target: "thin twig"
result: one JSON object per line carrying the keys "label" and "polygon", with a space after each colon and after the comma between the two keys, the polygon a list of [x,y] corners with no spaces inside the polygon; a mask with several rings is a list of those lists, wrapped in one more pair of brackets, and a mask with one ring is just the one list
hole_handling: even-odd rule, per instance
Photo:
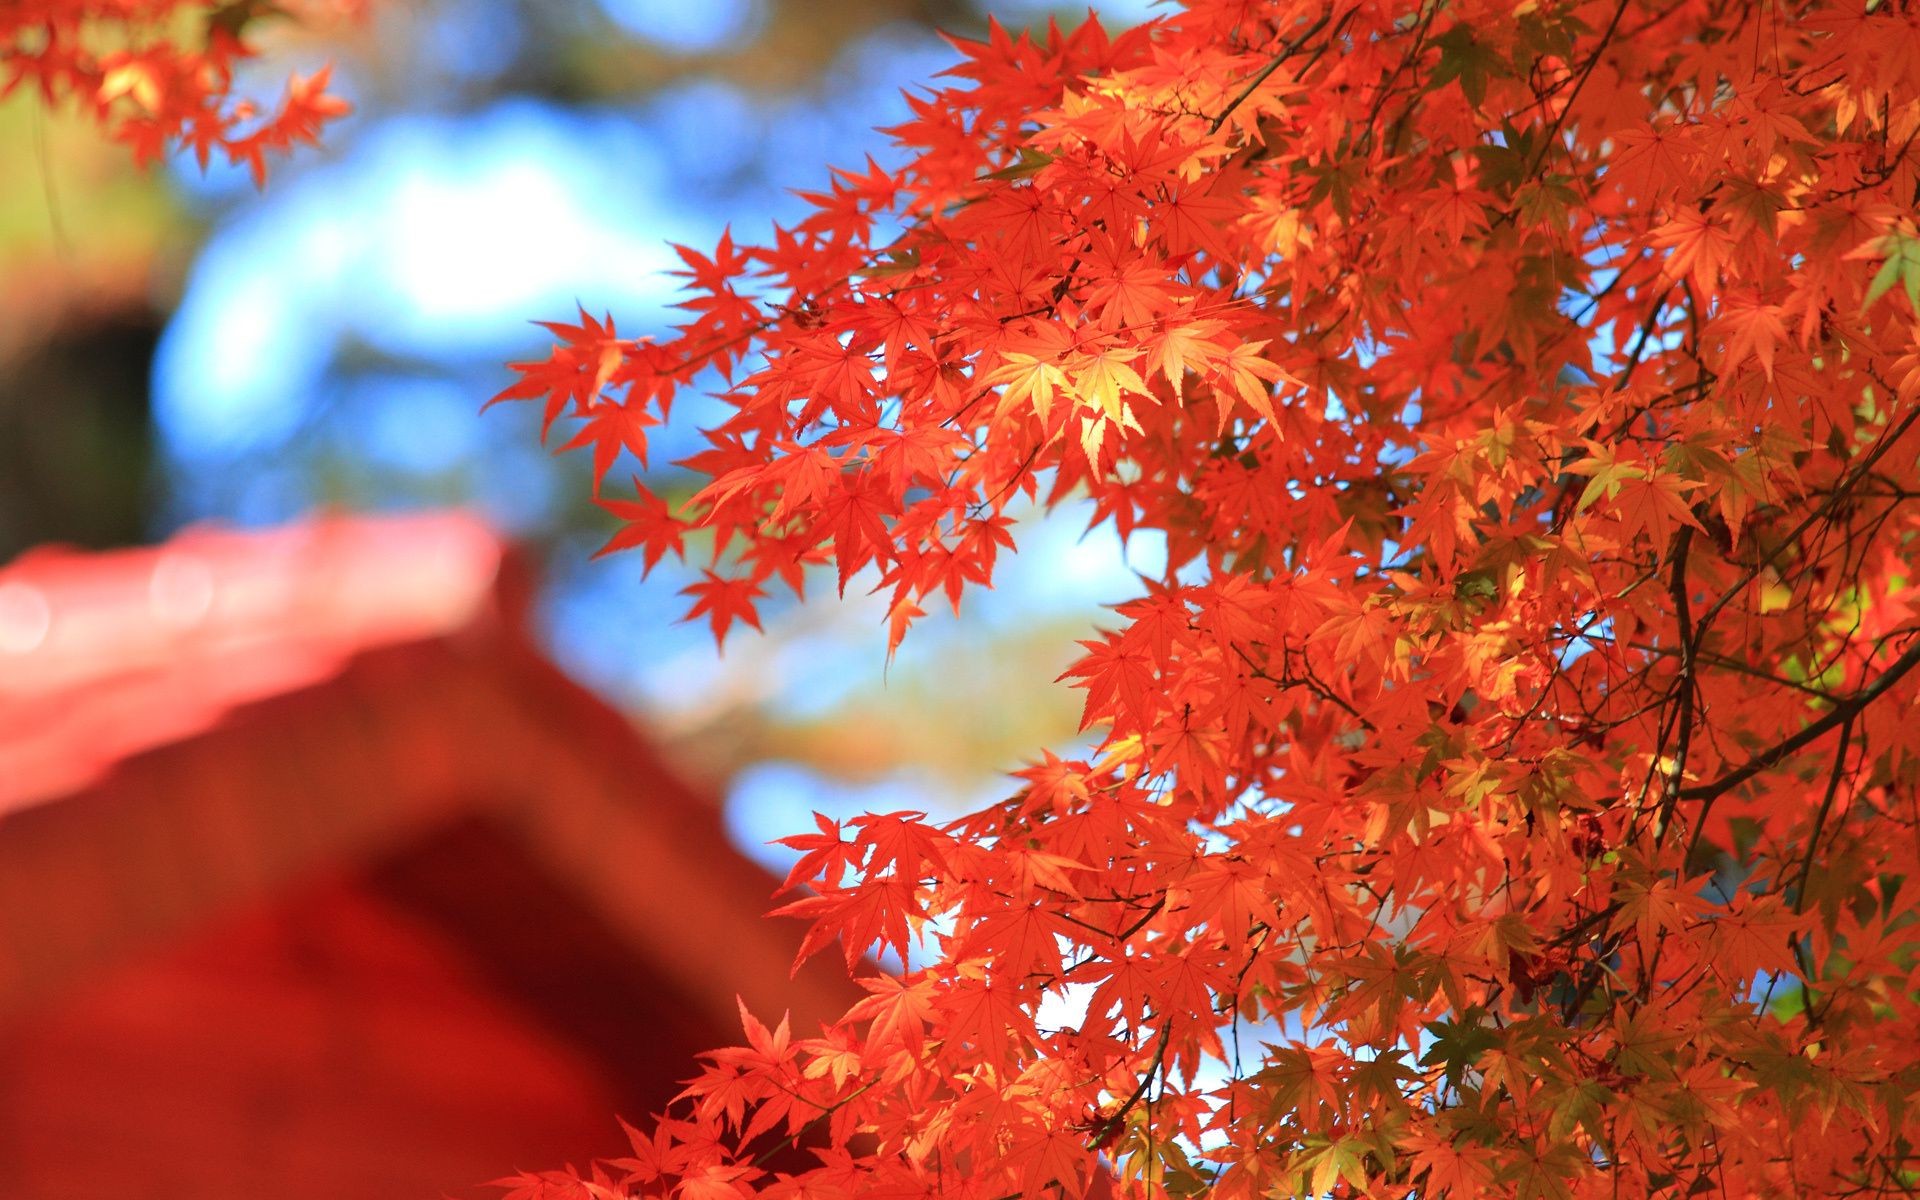
{"label": "thin twig", "polygon": [[[1282,65],[1301,50],[1306,42],[1327,25],[1333,15],[1330,8],[1311,26],[1296,38],[1284,45],[1265,67],[1256,73],[1220,114],[1213,118],[1208,129],[1209,135],[1217,134],[1234,111],[1253,95],[1264,82]],[[1341,21],[1342,26],[1353,16],[1353,9]]]}

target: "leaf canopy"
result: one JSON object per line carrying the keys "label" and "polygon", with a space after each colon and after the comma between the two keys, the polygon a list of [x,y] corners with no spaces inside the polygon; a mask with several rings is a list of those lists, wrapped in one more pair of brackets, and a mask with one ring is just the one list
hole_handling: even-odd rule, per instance
{"label": "leaf canopy", "polygon": [[[712,535],[696,606],[722,634],[770,588],[826,563],[889,594],[891,648],[934,596],[990,585],[1013,503],[1088,495],[1124,535],[1164,537],[1168,568],[1068,672],[1101,744],[1082,761],[1043,757],[1005,801],[950,823],[909,814],[802,837],[808,949],[926,946],[927,961],[826,1029],[709,1062],[605,1186],[674,1197],[1169,1195],[1860,1196],[1911,1192],[1920,1137],[1916,980],[1920,462],[1914,209],[1920,177],[1920,15],[1904,4],[1812,0],[1792,7],[1645,0],[1198,0],[1117,37],[1096,24],[955,43],[962,58],[894,136],[903,165],[835,175],[807,217],[766,243],[689,256],[689,319],[661,342],[565,336],[502,397],[545,403],[606,466],[677,391],[719,369],[729,412],[688,467],[713,482],[678,511],[642,492],[617,510],[650,558]],[[768,1155],[794,1135],[819,1145],[812,1171],[773,1171]],[[1062,997],[1090,1000],[1064,1029],[1041,1021]]]}

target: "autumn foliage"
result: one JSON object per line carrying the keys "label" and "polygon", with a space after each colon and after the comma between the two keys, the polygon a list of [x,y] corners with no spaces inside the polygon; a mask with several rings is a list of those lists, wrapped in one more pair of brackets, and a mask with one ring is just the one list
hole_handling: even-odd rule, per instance
{"label": "autumn foliage", "polygon": [[[1027,766],[1007,800],[956,821],[878,814],[799,835],[786,915],[810,922],[806,951],[924,953],[925,968],[862,978],[870,996],[825,1030],[746,1018],[746,1045],[712,1053],[674,1109],[634,1132],[632,1157],[509,1183],[517,1196],[1077,1197],[1096,1185],[1139,1196],[1864,1196],[1911,1193],[1920,1177],[1920,1016],[1915,975],[1920,874],[1920,505],[1920,232],[1920,16],[1905,2],[1195,0],[1143,28],[956,42],[964,58],[892,133],[905,165],[840,172],[770,244],[685,251],[687,323],[655,342],[583,316],[501,398],[537,401],[606,476],[686,388],[716,388],[731,410],[686,465],[708,481],[688,505],[607,490],[617,549],[700,555],[691,608],[721,636],[817,563],[889,597],[893,643],[929,608],[990,584],[1018,502],[1087,495],[1125,537],[1163,536],[1168,564],[1070,669],[1098,752]],[[1084,1001],[1066,1029],[1036,1021],[1043,999]],[[810,1144],[811,1170],[773,1169],[789,1139]]]}
{"label": "autumn foliage", "polygon": [[0,3],[0,96],[30,86],[49,107],[72,107],[96,120],[144,165],[181,146],[189,149],[204,169],[217,151],[228,162],[245,165],[257,183],[264,182],[269,157],[316,140],[326,122],[348,113],[350,105],[328,91],[329,70],[290,77],[279,105],[266,112],[235,89],[235,71],[255,53],[250,37],[258,23],[293,12],[306,17],[338,17],[358,11],[361,0],[304,0],[286,8],[263,0],[5,0]]}

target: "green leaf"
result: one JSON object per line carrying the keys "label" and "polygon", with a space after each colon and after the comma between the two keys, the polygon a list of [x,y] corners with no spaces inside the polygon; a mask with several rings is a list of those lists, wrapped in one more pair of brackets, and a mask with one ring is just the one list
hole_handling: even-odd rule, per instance
{"label": "green leaf", "polygon": [[1595,1080],[1588,1078],[1554,1098],[1548,1129],[1550,1137],[1557,1141],[1565,1140],[1576,1127],[1584,1128],[1592,1139],[1604,1143],[1606,1128],[1603,1118],[1607,1106],[1614,1096],[1612,1090]]}
{"label": "green leaf", "polygon": [[1457,1088],[1465,1071],[1476,1065],[1482,1055],[1497,1044],[1498,1036],[1495,1030],[1479,1023],[1481,1010],[1471,1007],[1462,1015],[1459,1023],[1442,1020],[1428,1024],[1426,1028],[1434,1039],[1420,1061],[1423,1066],[1443,1062],[1449,1085]]}
{"label": "green leaf", "polygon": [[859,273],[865,277],[872,278],[882,278],[910,273],[920,267],[920,256],[917,248],[910,248],[902,252],[887,251],[882,255],[882,260]]}
{"label": "green leaf", "polygon": [[1428,82],[1428,90],[1436,90],[1448,83],[1457,81],[1466,97],[1475,109],[1480,108],[1485,98],[1489,79],[1496,76],[1505,77],[1512,75],[1511,66],[1488,46],[1475,40],[1469,24],[1462,21],[1434,40],[1441,56]]}
{"label": "green leaf", "polygon": [[985,178],[999,180],[1010,180],[1029,176],[1036,173],[1054,160],[1053,156],[1045,152],[1026,146],[1018,148],[1018,157],[1015,163],[987,174]]}
{"label": "green leaf", "polygon": [[1365,1162],[1369,1149],[1368,1143],[1360,1137],[1350,1136],[1311,1149],[1295,1162],[1296,1171],[1310,1172],[1309,1194],[1317,1196],[1328,1194],[1337,1182],[1344,1179],[1357,1191],[1363,1190],[1368,1182]]}
{"label": "green leaf", "polygon": [[1910,304],[1916,311],[1920,311],[1920,238],[1901,231],[1886,234],[1880,241],[1880,250],[1887,256],[1869,284],[1862,307],[1863,312],[1888,291],[1897,280],[1901,284]]}

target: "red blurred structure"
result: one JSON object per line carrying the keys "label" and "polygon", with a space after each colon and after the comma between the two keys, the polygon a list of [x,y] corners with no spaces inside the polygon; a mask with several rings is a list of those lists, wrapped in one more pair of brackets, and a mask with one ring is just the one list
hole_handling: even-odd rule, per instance
{"label": "red blurred structure", "polygon": [[624,720],[545,661],[526,637],[511,558],[487,528],[463,515],[395,519],[330,519],[265,535],[195,530],[156,550],[93,555],[38,551],[0,573],[0,1196],[33,1200],[322,1200],[430,1200],[505,1173],[623,1149],[611,1116],[660,1108],[703,1048],[737,1039],[736,992],[761,1013],[790,1009],[801,1028],[846,1007],[847,983],[834,972],[787,979],[794,941],[763,917],[775,882],[726,843],[714,807],[674,778]]}

